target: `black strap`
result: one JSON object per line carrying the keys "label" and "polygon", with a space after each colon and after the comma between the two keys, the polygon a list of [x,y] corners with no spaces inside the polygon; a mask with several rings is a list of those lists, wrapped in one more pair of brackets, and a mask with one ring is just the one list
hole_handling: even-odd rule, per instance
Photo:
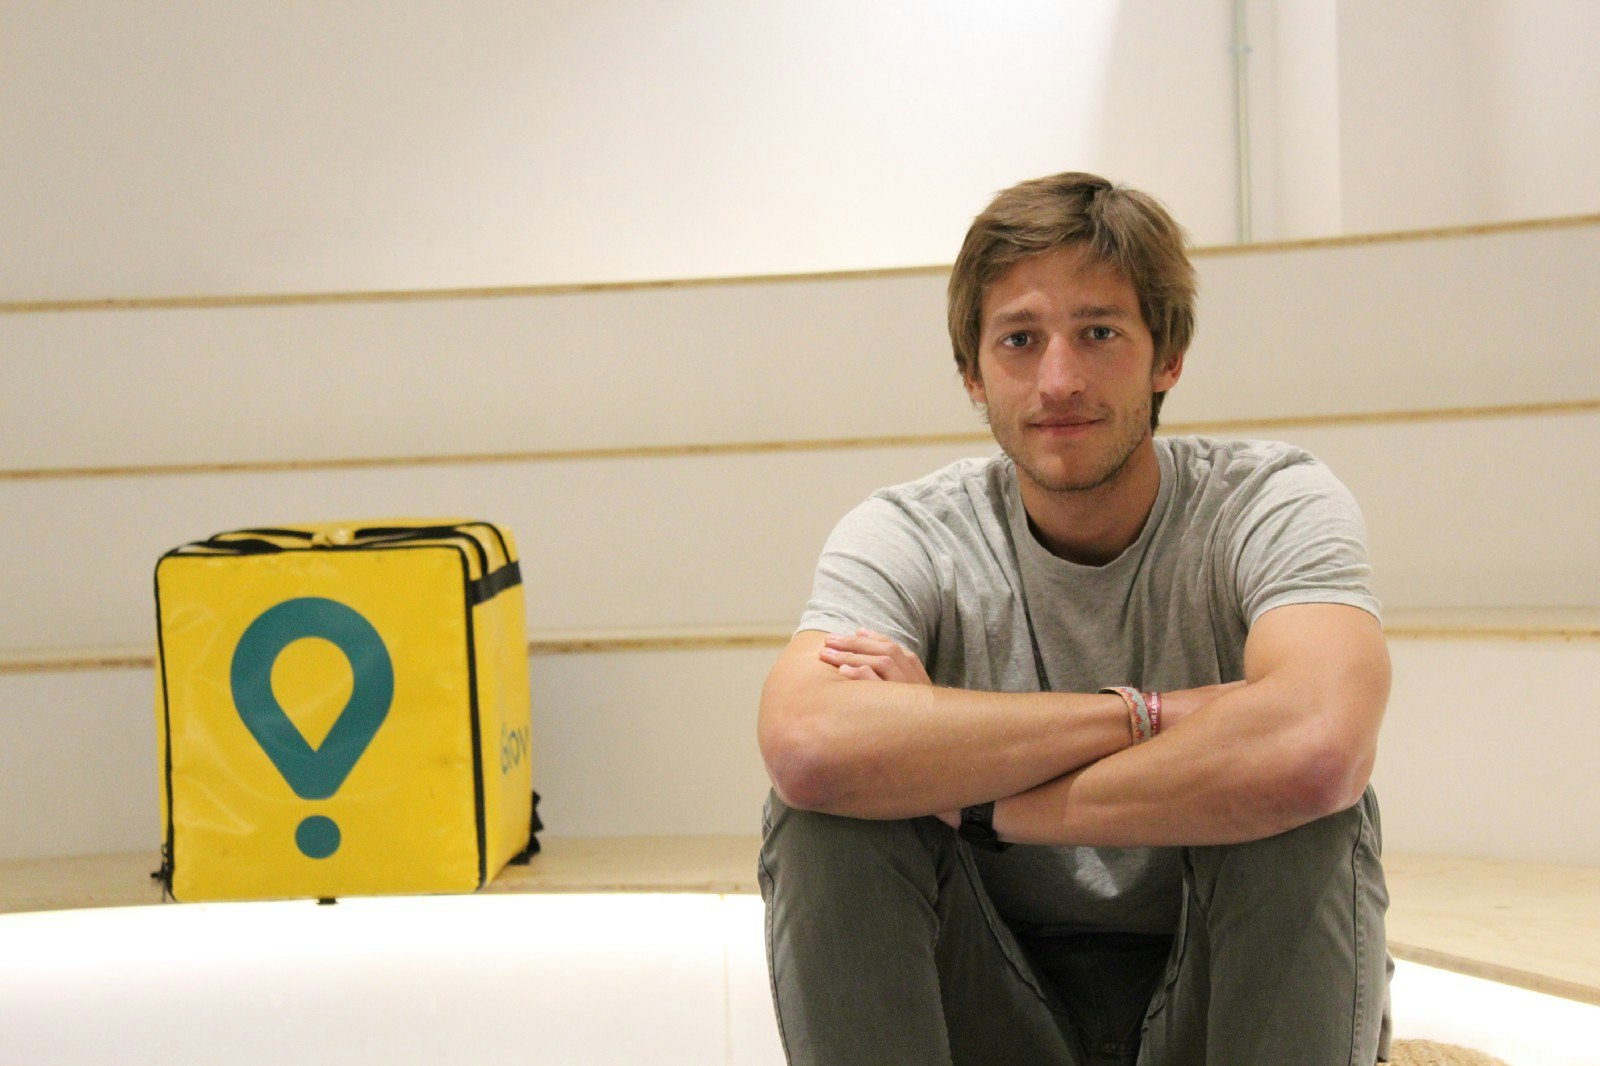
{"label": "black strap", "polygon": [[471,604],[475,606],[492,599],[501,592],[521,584],[522,580],[519,562],[513,561],[472,582],[470,593]]}
{"label": "black strap", "polygon": [[541,846],[536,834],[545,828],[538,814],[538,806],[541,797],[535,789],[532,796],[532,802],[530,832],[527,846],[507,861],[512,865],[525,865],[529,863],[533,855],[539,853]]}
{"label": "black strap", "polygon": [[472,546],[478,558],[480,573],[487,574],[489,569],[488,552],[478,539],[458,526],[440,525],[415,527],[370,527],[354,530],[354,541],[392,543],[419,540],[452,539],[465,540]]}
{"label": "black strap", "polygon": [[275,553],[287,550],[284,546],[264,539],[245,537],[238,539],[223,540],[219,535],[203,541],[195,542],[187,546],[243,555]]}

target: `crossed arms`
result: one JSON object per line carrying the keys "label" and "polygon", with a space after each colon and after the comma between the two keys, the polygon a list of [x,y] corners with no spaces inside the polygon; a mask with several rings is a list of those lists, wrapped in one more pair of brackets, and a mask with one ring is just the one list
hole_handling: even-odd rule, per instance
{"label": "crossed arms", "polygon": [[1118,696],[1062,693],[989,693],[932,686],[916,657],[886,638],[863,632],[840,639],[810,630],[796,635],[769,675],[761,699],[758,738],[776,792],[795,807],[860,818],[904,818],[951,812],[968,805],[997,799],[993,824],[1002,839],[1015,842],[1118,846],[1202,845],[1250,841],[1283,832],[1356,803],[1370,778],[1390,678],[1388,653],[1376,618],[1359,608],[1333,604],[1299,604],[1275,608],[1258,618],[1245,643],[1245,682],[1164,694],[1162,734],[1134,747],[1126,707]]}

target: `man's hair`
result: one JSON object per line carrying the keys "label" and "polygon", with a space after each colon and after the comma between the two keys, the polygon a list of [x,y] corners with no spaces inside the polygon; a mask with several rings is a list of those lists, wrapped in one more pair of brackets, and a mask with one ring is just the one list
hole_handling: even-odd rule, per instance
{"label": "man's hair", "polygon": [[[1133,285],[1146,326],[1154,339],[1155,367],[1166,367],[1188,349],[1194,330],[1195,276],[1184,250],[1186,234],[1155,198],[1088,173],[1070,172],[1023,182],[1000,193],[971,225],[951,274],[948,291],[948,326],[957,365],[965,380],[980,380],[978,354],[981,340],[984,291],[1019,260],[1067,246],[1083,246],[1092,262],[1115,268]],[[1155,429],[1164,394],[1153,395],[1151,421]]]}

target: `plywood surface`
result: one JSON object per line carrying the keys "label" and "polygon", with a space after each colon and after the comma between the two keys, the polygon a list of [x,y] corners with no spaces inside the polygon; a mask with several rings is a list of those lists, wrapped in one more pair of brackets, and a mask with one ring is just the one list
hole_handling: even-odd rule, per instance
{"label": "plywood surface", "polygon": [[[684,837],[549,838],[543,841],[541,852],[526,865],[508,867],[484,891],[496,893],[581,892],[700,892],[734,894],[757,892],[755,869],[758,840],[752,836],[688,836]],[[49,910],[150,905],[164,902],[161,887],[150,875],[161,863],[155,852],[131,853],[0,861],[0,914]]]}
{"label": "plywood surface", "polygon": [[[1392,855],[1385,859],[1392,899],[1388,925],[1391,951],[1399,958],[1585,1002],[1600,1004],[1600,868],[1557,866],[1449,856]],[[756,893],[757,838],[750,836],[551,838],[527,866],[508,868],[484,890],[493,893],[594,892],[696,892],[742,894]],[[163,895],[149,874],[159,863],[153,852],[0,862],[0,913],[158,904]]]}
{"label": "plywood surface", "polygon": [[129,853],[0,861],[0,914],[37,911],[150,905],[162,902],[163,894],[160,885],[150,876],[160,865],[160,856],[154,852]]}
{"label": "plywood surface", "polygon": [[1600,1004],[1600,869],[1442,856],[1391,855],[1385,861],[1392,899],[1387,926],[1391,950],[1396,957],[1594,1004]]}

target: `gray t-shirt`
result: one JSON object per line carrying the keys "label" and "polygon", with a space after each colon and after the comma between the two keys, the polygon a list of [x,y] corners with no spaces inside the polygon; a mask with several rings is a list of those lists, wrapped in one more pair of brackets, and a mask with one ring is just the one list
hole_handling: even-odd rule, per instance
{"label": "gray t-shirt", "polygon": [[[1183,437],[1155,439],[1161,484],[1149,519],[1136,542],[1103,567],[1079,565],[1050,554],[1031,533],[1009,457],[962,460],[914,482],[878,491],[844,517],[828,539],[799,629],[849,633],[860,625],[888,634],[919,656],[936,685],[980,690],[1092,692],[1114,683],[1161,691],[1242,679],[1244,644],[1250,625],[1269,609],[1295,603],[1340,603],[1380,612],[1370,590],[1364,526],[1356,501],[1328,469],[1304,451],[1285,444]],[[1168,933],[1176,927],[1181,883],[1179,851],[1171,848],[1015,847],[1003,853],[975,853],[986,885],[1001,915],[1018,927],[1044,932],[1091,929]]]}

